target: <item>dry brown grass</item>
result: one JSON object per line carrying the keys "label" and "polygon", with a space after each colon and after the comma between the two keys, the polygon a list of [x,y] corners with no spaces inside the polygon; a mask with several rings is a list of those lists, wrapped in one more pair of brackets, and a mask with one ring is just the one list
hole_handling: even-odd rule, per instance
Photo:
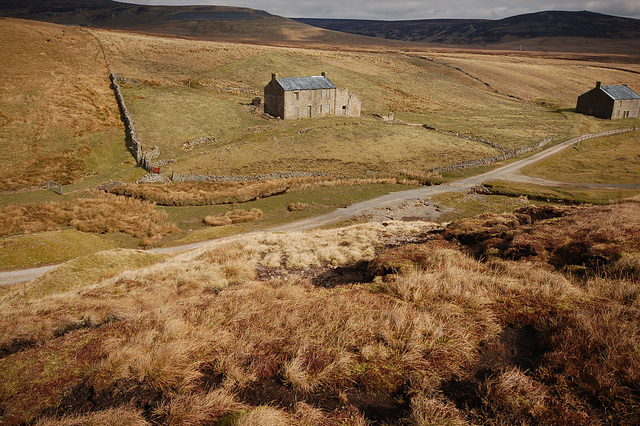
{"label": "dry brown grass", "polygon": [[[13,348],[14,354],[0,359],[0,388],[5,419],[27,422],[47,407],[56,407],[56,397],[25,404],[46,390],[55,396],[68,392],[83,401],[75,386],[83,382],[96,395],[112,395],[129,386],[149,386],[145,402],[131,402],[130,409],[157,406],[145,413],[161,423],[188,424],[235,421],[241,424],[365,424],[372,421],[415,424],[540,424],[609,422],[630,424],[640,411],[640,400],[635,392],[640,382],[639,282],[608,277],[581,279],[553,270],[543,257],[518,262],[496,258],[484,262],[464,253],[458,243],[439,240],[382,250],[390,235],[423,236],[429,225],[390,223],[298,234],[254,234],[217,242],[146,268],[123,272],[54,294],[29,291],[36,283],[27,283],[0,297],[2,348]],[[616,210],[602,211],[578,209],[557,220],[538,220],[543,229],[563,220],[577,221],[584,214],[583,235],[596,235],[616,223]],[[316,277],[350,267],[370,260],[368,274],[336,286],[317,285]],[[371,406],[391,407],[384,415]],[[33,343],[16,350],[18,340]],[[68,415],[81,406],[71,404]],[[587,219],[592,212],[599,220]]]}
{"label": "dry brown grass", "polygon": [[26,233],[32,233],[62,229],[66,227],[72,227],[81,231],[97,233],[120,232],[126,233],[141,239],[141,245],[148,245],[168,234],[177,230],[176,225],[167,223],[168,213],[157,211],[153,203],[137,200],[96,191],[89,193],[88,197],[77,199],[72,201],[17,205],[10,205],[0,210],[0,237]]}
{"label": "dry brown grass", "polygon": [[310,207],[308,203],[298,202],[296,203],[290,203],[288,207],[288,210],[292,212],[295,211],[303,211]]}
{"label": "dry brown grass", "polygon": [[208,216],[204,218],[203,222],[208,225],[213,226],[221,226],[244,222],[261,220],[263,214],[261,209],[254,208],[249,211],[238,209],[227,212],[223,214]]}
{"label": "dry brown grass", "polygon": [[111,188],[112,193],[154,202],[161,205],[174,206],[224,204],[242,203],[285,193],[294,190],[324,187],[381,184],[392,184],[401,183],[414,186],[418,181],[408,180],[400,181],[394,178],[366,179],[344,179],[320,177],[309,177],[305,178],[292,178],[256,181],[252,182],[196,183],[150,184],[128,185]]}
{"label": "dry brown grass", "polygon": [[107,410],[78,415],[67,415],[60,419],[50,418],[44,418],[35,423],[38,426],[131,426],[146,426],[152,424],[144,418],[142,410],[123,407],[121,408],[111,408]]}
{"label": "dry brown grass", "polygon": [[485,256],[496,256],[512,260],[533,259],[549,263],[557,268],[566,268],[575,273],[613,274],[622,278],[638,279],[637,257],[640,250],[640,204],[635,200],[603,206],[595,206],[575,208],[526,207],[509,214],[488,214],[460,221],[447,229],[447,238],[457,238],[465,244],[470,246],[476,255]]}
{"label": "dry brown grass", "polygon": [[4,191],[39,186],[51,179],[63,184],[75,182],[86,173],[86,159],[92,152],[90,138],[101,137],[103,143],[122,143],[121,139],[115,140],[104,132],[121,128],[118,109],[111,89],[103,57],[95,40],[79,28],[59,26],[45,23],[3,18],[0,27],[0,49],[3,66],[3,78],[0,84],[0,124],[0,154],[3,166],[0,172],[0,191]]}

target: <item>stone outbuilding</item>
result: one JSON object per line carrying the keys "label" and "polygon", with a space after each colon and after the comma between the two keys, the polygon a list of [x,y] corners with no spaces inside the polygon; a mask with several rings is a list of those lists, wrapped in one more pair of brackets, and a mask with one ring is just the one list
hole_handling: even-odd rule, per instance
{"label": "stone outbuilding", "polygon": [[361,103],[358,97],[345,89],[338,88],[327,78],[326,73],[322,72],[321,76],[278,78],[278,74],[274,73],[271,80],[264,88],[264,112],[272,116],[288,119],[335,116],[342,116],[359,117],[361,113]]}
{"label": "stone outbuilding", "polygon": [[601,118],[606,119],[637,118],[640,116],[640,96],[626,85],[618,85],[604,86],[598,81],[595,88],[579,96],[577,103],[576,112]]}

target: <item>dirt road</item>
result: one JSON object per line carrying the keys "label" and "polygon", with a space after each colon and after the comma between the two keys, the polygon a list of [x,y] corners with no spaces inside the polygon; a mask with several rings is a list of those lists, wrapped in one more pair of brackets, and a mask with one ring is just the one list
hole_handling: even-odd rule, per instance
{"label": "dirt road", "polygon": [[[525,176],[519,171],[524,167],[555,154],[572,145],[588,139],[615,134],[623,131],[612,131],[595,134],[585,135],[559,144],[531,156],[479,175],[473,176],[442,185],[423,187],[411,190],[395,192],[369,200],[357,203],[345,208],[323,215],[266,229],[265,231],[280,232],[288,232],[303,231],[347,220],[355,216],[364,214],[372,210],[388,209],[392,212],[395,205],[413,200],[417,201],[427,199],[433,195],[450,192],[466,192],[486,181],[498,179],[533,183],[550,186],[559,186],[567,183],[549,181],[542,179]],[[32,280],[56,266],[46,266],[46,267],[4,272],[0,272],[0,285],[16,283]],[[155,249],[149,251],[161,253],[169,253],[189,250],[206,244],[210,241],[205,241],[186,245]],[[603,185],[579,185],[586,188],[603,188]]]}

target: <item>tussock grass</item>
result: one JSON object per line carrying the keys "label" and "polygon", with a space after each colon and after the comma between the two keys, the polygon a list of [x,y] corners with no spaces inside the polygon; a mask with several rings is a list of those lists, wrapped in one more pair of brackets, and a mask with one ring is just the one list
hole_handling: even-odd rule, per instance
{"label": "tussock grass", "polygon": [[290,203],[287,209],[292,212],[295,211],[303,211],[310,207],[308,203],[298,202],[296,203]]}
{"label": "tussock grass", "polygon": [[325,187],[403,183],[409,185],[416,185],[417,181],[407,180],[400,181],[394,178],[358,179],[344,179],[320,177],[309,177],[305,178],[293,178],[266,180],[251,182],[197,183],[147,184],[118,186],[111,189],[112,193],[154,202],[161,205],[172,206],[190,206],[224,204],[243,203],[285,193],[291,191]]}
{"label": "tussock grass", "polygon": [[[607,421],[622,424],[638,415],[640,401],[635,393],[640,369],[639,280],[608,275],[583,277],[553,269],[550,256],[529,257],[527,261],[477,258],[463,250],[478,223],[486,225],[483,236],[492,238],[489,229],[504,234],[522,228],[528,234],[546,234],[551,242],[560,229],[567,229],[558,241],[572,235],[586,236],[584,241],[619,230],[612,238],[630,254],[638,250],[634,220],[625,227],[622,220],[637,207],[633,202],[607,209],[603,207],[560,209],[531,208],[505,218],[450,225],[460,243],[434,237],[429,242],[385,248],[393,236],[424,237],[429,224],[399,223],[357,225],[341,229],[296,234],[258,233],[219,241],[150,266],[85,280],[85,284],[58,292],[38,293],[32,282],[0,295],[4,348],[15,347],[17,339],[39,343],[0,359],[0,392],[4,418],[30,422],[47,407],[56,408],[61,394],[73,391],[78,382],[90,384],[95,394],[112,394],[126,384],[146,383],[156,393],[154,410],[144,413],[163,423],[196,424],[222,422],[245,424],[363,424],[381,420],[414,424],[522,424]],[[337,267],[347,268],[365,260],[369,262],[368,278],[327,288],[315,285],[313,268],[336,272]],[[395,407],[387,417],[375,417],[364,397]],[[25,406],[47,390],[54,397]],[[33,366],[45,369],[46,374],[25,374]],[[134,403],[125,410],[143,409],[145,402]]]}
{"label": "tussock grass", "polygon": [[211,226],[221,226],[244,222],[261,220],[263,214],[261,210],[255,208],[250,211],[240,209],[236,209],[225,213],[213,216],[208,216],[203,219],[204,223]]}
{"label": "tussock grass", "polygon": [[88,197],[71,201],[16,205],[10,205],[0,210],[0,236],[6,236],[24,233],[35,233],[72,227],[80,231],[96,233],[122,232],[141,239],[141,245],[147,245],[176,230],[175,225],[166,223],[168,216],[165,212],[157,211],[153,203],[95,191],[89,193]]}
{"label": "tussock grass", "polygon": [[117,426],[146,426],[151,424],[144,417],[142,410],[124,407],[120,408],[111,408],[106,410],[88,413],[81,415],[67,415],[60,419],[50,418],[45,417],[34,423],[38,426],[106,426],[110,425]]}

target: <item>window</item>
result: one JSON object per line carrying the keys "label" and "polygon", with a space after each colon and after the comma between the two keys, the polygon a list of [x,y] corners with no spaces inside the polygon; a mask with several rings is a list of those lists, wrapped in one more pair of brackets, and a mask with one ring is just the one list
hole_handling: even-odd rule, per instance
{"label": "window", "polygon": [[319,114],[322,114],[323,109],[322,105],[319,105]]}
{"label": "window", "polygon": [[311,89],[308,93],[308,99],[311,100],[312,98],[312,93]]}
{"label": "window", "polygon": [[318,94],[319,92],[319,98],[321,101],[322,97],[322,90],[319,90]]}
{"label": "window", "polygon": [[299,92],[294,92],[295,100],[298,101],[299,99]]}
{"label": "window", "polygon": [[330,99],[330,91],[328,88],[326,91],[326,98],[329,99]]}
{"label": "window", "polygon": [[294,108],[294,114],[293,114],[295,118],[299,117],[300,113],[299,112],[299,107],[297,106],[295,107]]}

